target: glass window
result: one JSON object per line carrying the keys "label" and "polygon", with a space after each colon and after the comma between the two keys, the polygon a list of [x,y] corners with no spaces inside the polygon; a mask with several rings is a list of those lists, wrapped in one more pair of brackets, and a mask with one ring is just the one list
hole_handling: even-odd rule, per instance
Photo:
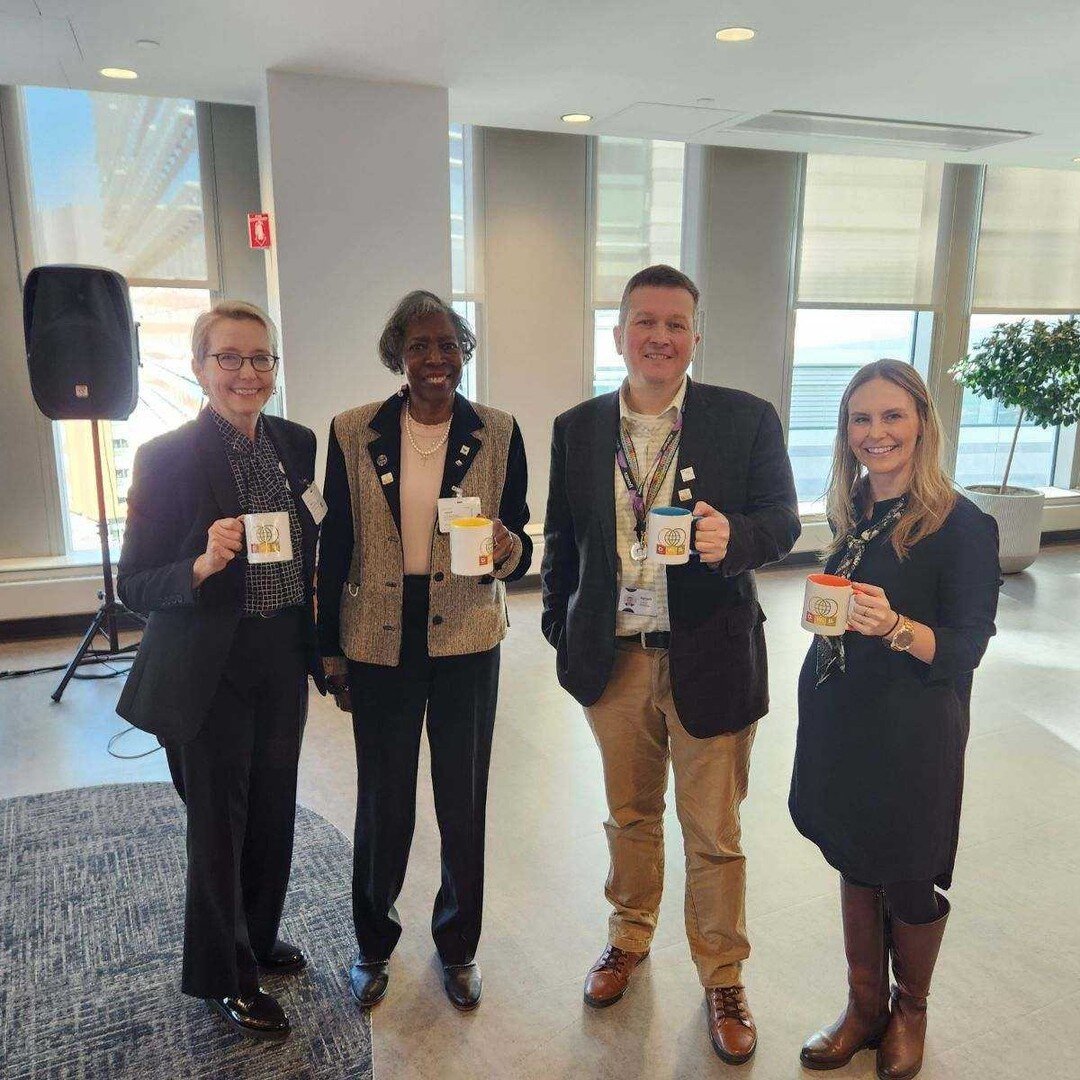
{"label": "glass window", "polygon": [[804,191],[798,297],[800,303],[919,306],[931,304],[943,168],[940,164],[913,160],[855,156],[811,154],[807,159]]}
{"label": "glass window", "polygon": [[626,281],[632,274],[646,266],[659,263],[680,267],[685,147],[683,143],[601,136],[597,141],[596,166],[596,239],[594,265],[593,304],[618,304]]}
{"label": "glass window", "polygon": [[[956,482],[962,486],[1000,482],[1003,477],[1018,418],[1018,409],[1004,407],[1000,402],[987,399],[964,389],[955,476]],[[1042,429],[1026,418],[1021,427],[1009,476],[1010,486],[1040,487],[1052,485],[1061,428]],[[1022,316],[978,314],[972,316],[968,347],[970,353],[998,323],[1015,321]],[[1039,317],[1051,325],[1060,320],[1051,316],[1023,316],[1028,319]]]}
{"label": "glass window", "polygon": [[593,368],[592,391],[594,396],[618,389],[626,373],[624,362],[615,349],[612,332],[618,321],[618,307],[627,279],[644,267],[662,262],[681,269],[685,148],[684,143],[599,136],[595,158],[595,241],[592,289]]}
{"label": "glass window", "polygon": [[788,444],[799,501],[808,510],[825,495],[842,394],[853,375],[865,364],[885,357],[912,362],[925,378],[928,371],[933,318],[929,312],[822,309],[808,308],[797,311]]}
{"label": "glass window", "polygon": [[[28,264],[73,263],[108,266],[129,278],[133,315],[139,329],[140,357],[138,403],[128,421],[101,423],[106,510],[110,539],[121,543],[133,460],[140,445],[196,416],[202,395],[190,367],[190,333],[195,317],[211,306],[195,109],[193,101],[55,89],[23,88],[19,96],[24,128],[32,250]],[[96,486],[90,423],[73,421],[54,424],[68,551],[98,552]]]}
{"label": "glass window", "polygon": [[990,166],[986,172],[975,275],[973,307],[979,311],[1080,310],[1080,171],[1057,170]]}
{"label": "glass window", "polygon": [[450,222],[452,306],[469,323],[478,339],[477,350],[469,364],[465,367],[459,389],[462,394],[471,400],[476,400],[478,388],[477,366],[481,360],[480,328],[477,321],[481,307],[479,294],[475,252],[475,220],[472,130],[462,124],[450,124],[449,133]]}
{"label": "glass window", "polygon": [[36,263],[75,263],[110,267],[131,280],[206,281],[208,275],[194,102],[184,100],[42,88],[25,88],[21,91],[29,166],[33,245]]}

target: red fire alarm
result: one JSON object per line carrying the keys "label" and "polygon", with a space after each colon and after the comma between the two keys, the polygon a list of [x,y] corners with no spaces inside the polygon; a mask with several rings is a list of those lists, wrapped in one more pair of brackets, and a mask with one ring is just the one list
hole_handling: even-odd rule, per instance
{"label": "red fire alarm", "polygon": [[249,245],[253,249],[267,249],[271,248],[270,223],[270,215],[265,213],[248,213]]}

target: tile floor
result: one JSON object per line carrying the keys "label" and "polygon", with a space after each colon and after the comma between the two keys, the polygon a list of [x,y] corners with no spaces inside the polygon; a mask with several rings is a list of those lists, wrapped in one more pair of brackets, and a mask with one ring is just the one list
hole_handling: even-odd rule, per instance
{"label": "tile floor", "polygon": [[[718,1062],[706,1039],[703,1003],[682,930],[682,868],[673,805],[669,810],[666,894],[654,949],[622,1003],[598,1013],[582,1006],[581,979],[604,943],[606,849],[601,823],[605,815],[597,751],[579,709],[554,681],[552,655],[538,632],[539,594],[533,589],[513,592],[490,794],[486,922],[481,954],[486,994],[478,1012],[459,1016],[444,999],[427,927],[438,877],[438,845],[429,783],[423,777],[410,871],[399,907],[406,929],[392,964],[391,992],[373,1014],[377,1078],[682,1078],[731,1074],[763,1080],[804,1077],[796,1057],[803,1037],[838,1013],[845,993],[836,877],[788,821],[786,798],[795,729],[795,676],[808,641],[795,621],[804,570],[782,570],[760,574],[773,684],[773,710],[760,726],[743,820],[749,872],[748,916],[754,952],[745,975],[761,1037],[754,1062],[735,1071]],[[932,996],[925,1080],[1076,1080],[1080,1075],[1080,576],[1080,545],[1047,547],[1031,572],[1008,579],[1001,598],[999,632],[976,679],[961,845],[951,897],[954,908]],[[89,784],[168,778],[161,753],[136,761],[116,761],[104,751],[108,737],[124,726],[113,714],[117,682],[74,682],[60,705],[50,703],[53,675],[0,683],[0,797]],[[349,832],[356,794],[350,722],[327,701],[314,701],[303,754],[300,800]],[[72,642],[0,645],[0,670],[65,658]],[[873,1077],[873,1055],[861,1053],[838,1077]],[[151,738],[135,731],[117,749],[130,753],[153,746]]]}

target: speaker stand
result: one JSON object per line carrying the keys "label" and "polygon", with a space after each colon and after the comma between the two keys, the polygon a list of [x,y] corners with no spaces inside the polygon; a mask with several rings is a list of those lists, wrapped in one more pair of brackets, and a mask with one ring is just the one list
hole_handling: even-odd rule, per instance
{"label": "speaker stand", "polygon": [[[112,573],[98,419],[91,420],[98,509],[98,527],[102,556],[103,590],[98,593],[101,604],[58,686],[51,696],[53,702],[59,702],[68,684],[82,664],[104,663],[117,658],[129,658],[138,647],[138,642],[125,646],[120,645],[118,622],[123,618],[146,622],[142,617],[126,608],[115,596]],[[92,649],[93,641],[99,632],[107,639],[107,649]]]}

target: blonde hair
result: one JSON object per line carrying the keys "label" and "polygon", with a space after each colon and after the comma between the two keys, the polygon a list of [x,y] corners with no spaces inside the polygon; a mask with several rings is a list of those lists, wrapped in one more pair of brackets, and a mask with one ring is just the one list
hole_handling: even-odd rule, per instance
{"label": "blonde hair", "polygon": [[850,447],[848,439],[848,417],[851,399],[856,390],[875,378],[884,379],[908,393],[915,402],[919,423],[919,431],[913,456],[913,469],[906,508],[891,533],[891,543],[898,557],[903,560],[915,544],[938,530],[951,512],[957,497],[953,484],[940,463],[942,432],[939,417],[922,377],[912,365],[893,359],[881,359],[865,365],[851,379],[841,400],[826,502],[827,516],[834,530],[834,539],[825,552],[830,555],[844,548],[844,539],[869,512],[872,504],[867,475]]}
{"label": "blonde hair", "polygon": [[231,300],[219,300],[214,303],[209,311],[199,315],[193,326],[191,344],[193,358],[201,366],[205,362],[211,331],[216,324],[223,319],[251,320],[260,323],[266,330],[272,352],[276,354],[278,350],[278,336],[276,327],[269,315],[257,306],[243,301]]}

